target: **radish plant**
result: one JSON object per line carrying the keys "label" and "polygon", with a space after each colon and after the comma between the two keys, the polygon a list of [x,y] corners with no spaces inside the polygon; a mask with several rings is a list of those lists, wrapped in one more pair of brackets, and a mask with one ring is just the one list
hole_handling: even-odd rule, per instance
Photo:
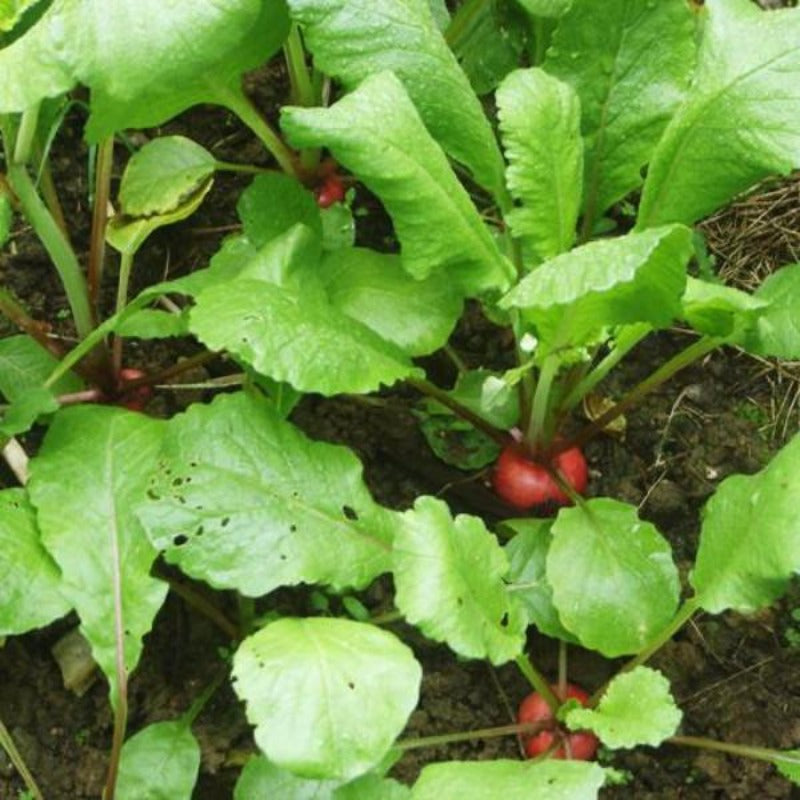
{"label": "radish plant", "polygon": [[[710,0],[701,12],[680,0],[520,1],[500,23],[487,3],[467,0],[450,20],[444,3],[422,0],[255,0],[150,11],[159,22],[143,34],[119,2],[104,10],[111,47],[85,22],[98,12],[87,2],[55,3],[0,52],[0,64],[13,78],[0,89],[7,186],[0,201],[18,203],[60,270],[81,342],[67,355],[42,350],[47,338],[5,290],[0,308],[24,333],[0,341],[0,388],[7,400],[0,433],[21,434],[38,420],[51,422],[25,487],[0,491],[0,542],[16,570],[0,591],[0,635],[21,634],[74,610],[109,686],[116,724],[105,796],[143,797],[164,779],[147,768],[148,753],[164,753],[173,797],[190,797],[200,756],[189,726],[203,703],[178,721],[148,727],[126,740],[127,680],[169,586],[150,572],[158,555],[195,580],[254,599],[286,586],[317,585],[345,593],[391,574],[397,615],[462,658],[517,664],[535,693],[514,726],[414,740],[401,735],[418,698],[422,670],[409,644],[371,618],[284,617],[236,631],[231,673],[260,749],[242,770],[235,796],[370,798],[595,797],[608,775],[598,763],[557,757],[671,742],[765,759],[797,782],[799,754],[680,736],[681,715],[665,677],[645,664],[696,612],[755,611],[777,600],[800,565],[793,501],[800,473],[800,439],[792,439],[759,474],[725,479],[706,508],[686,600],[667,539],[629,503],[592,496],[582,446],[674,374],[722,345],[762,355],[796,359],[800,265],[784,266],[752,294],[688,275],[697,240],[691,226],[767,176],[800,167],[797,139],[800,10],[763,13],[745,0]],[[194,103],[213,103],[234,112],[261,140],[279,169],[260,172],[238,200],[240,232],[225,240],[206,268],[127,297],[137,252],[155,228],[186,218],[200,205],[218,170],[260,171],[222,162],[188,138],[156,138],[130,159],[120,184],[118,213],[107,223],[98,209],[92,262],[98,266],[103,239],[121,255],[115,312],[99,321],[88,281],[31,174],[47,164],[36,148],[42,104],[79,83],[92,90],[86,135],[106,154],[120,129],[159,125]],[[494,464],[492,484],[511,516],[492,532],[480,517],[453,514],[444,501],[423,495],[404,512],[384,508],[369,495],[358,459],[346,448],[309,440],[290,419],[302,395],[365,394],[403,382],[487,438],[472,469]],[[164,421],[136,412],[150,381],[122,364],[123,339],[187,336],[236,363],[240,388]],[[454,387],[435,386],[418,360],[445,347],[468,299],[514,338],[515,365],[506,371],[462,370]],[[644,338],[677,322],[697,332],[691,343],[581,428],[573,413]],[[469,737],[522,734],[535,761],[431,764],[411,788],[386,776],[405,749]],[[591,697],[545,677],[524,653],[530,626],[556,641],[631,660]],[[240,89],[241,74],[283,48],[292,96],[280,113],[280,133],[261,118]],[[346,188],[367,186],[391,218],[400,254],[355,246]],[[615,207],[640,192],[635,219],[624,219]],[[495,93],[497,131],[477,93]],[[92,405],[105,391],[127,408]],[[108,164],[98,159],[98,188],[108,187]],[[32,53],[58,52],[31,72]]]}

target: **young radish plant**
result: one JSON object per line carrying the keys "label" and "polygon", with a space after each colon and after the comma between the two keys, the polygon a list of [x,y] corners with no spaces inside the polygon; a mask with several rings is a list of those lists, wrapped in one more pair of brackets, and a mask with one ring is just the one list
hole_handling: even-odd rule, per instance
{"label": "young radish plant", "polygon": [[[13,80],[0,89],[9,184],[64,276],[81,342],[60,360],[16,336],[0,342],[0,356],[22,358],[23,389],[0,374],[9,404],[0,431],[23,432],[41,415],[54,415],[26,488],[0,490],[0,542],[18,567],[0,590],[0,637],[24,633],[74,609],[109,686],[116,719],[105,797],[145,796],[165,779],[145,766],[154,751],[169,765],[170,797],[191,797],[200,750],[189,728],[199,706],[176,722],[149,726],[126,741],[127,680],[169,586],[150,572],[159,556],[187,577],[240,596],[241,625],[234,625],[215,607],[204,607],[231,639],[233,685],[253,726],[256,747],[239,777],[233,797],[320,796],[351,800],[558,796],[594,798],[610,774],[593,759],[598,742],[611,751],[667,741],[766,760],[797,782],[798,754],[678,735],[681,716],[665,677],[645,662],[697,612],[754,611],[775,601],[800,566],[793,502],[800,473],[800,440],[794,438],[757,475],[726,478],[706,507],[693,571],[683,588],[667,539],[632,506],[612,498],[581,498],[591,488],[583,446],[649,392],[718,346],[736,346],[762,356],[800,357],[797,316],[800,266],[786,266],[751,294],[687,276],[696,243],[691,225],[767,175],[800,166],[794,138],[800,111],[789,90],[799,73],[800,10],[764,15],[746,0],[710,0],[699,17],[681,2],[520,2],[514,36],[506,36],[481,2],[465,2],[449,24],[444,3],[419,0],[291,0],[197,5],[197,10],[155,13],[170,42],[135,38],[114,4],[107,25],[118,47],[67,51],[68,71],[43,66],[37,81],[22,81],[31,53],[63,43],[62,30],[87,29],[88,4],[54,5],[0,55]],[[134,257],[154,228],[187,217],[203,199],[217,170],[233,167],[181,136],[156,139],[130,160],[118,195],[121,210],[99,235],[122,255],[114,315],[97,325],[89,292],[27,170],[39,103],[81,81],[92,89],[87,136],[102,144],[118,129],[157,125],[195,102],[222,104],[250,126],[282,170],[259,173],[237,202],[241,231],[225,240],[208,267],[127,297]],[[289,418],[301,395],[363,395],[403,382],[427,397],[428,422],[454,415],[483,438],[469,467],[492,465],[492,486],[519,517],[497,526],[505,545],[476,515],[454,515],[443,500],[423,495],[405,512],[384,508],[368,492],[359,460],[346,448],[308,439]],[[400,619],[462,658],[516,664],[533,689],[512,725],[414,738],[402,734],[418,699],[423,670],[413,649],[389,623]],[[122,365],[122,337],[163,338],[193,336],[208,359],[223,351],[243,386],[167,420],[91,404],[59,409],[59,400],[88,390],[74,374],[100,352],[117,399],[135,403],[142,379]],[[677,322],[697,334],[688,345],[582,428],[573,414],[644,337]],[[520,737],[531,760],[432,763],[409,788],[386,774],[407,749],[494,736]],[[506,371],[468,370],[448,343],[467,299],[510,333],[516,363]],[[390,574],[392,608],[336,616],[279,616],[272,591],[307,584],[347,597]],[[281,111],[282,137],[256,113],[239,88],[241,74],[284,46],[293,102]],[[400,254],[355,245],[343,173],[375,194],[391,218]],[[591,697],[568,681],[568,645],[631,660]],[[552,639],[561,657],[555,684],[525,654],[530,626]],[[420,359],[444,348],[461,372],[454,387],[436,386]],[[635,227],[624,231],[613,206],[641,189]],[[3,293],[0,309],[31,334],[37,326]],[[476,92],[495,91],[499,139]],[[173,59],[189,23],[200,46]],[[477,30],[478,49],[491,46],[492,59],[478,58],[466,32]],[[130,76],[123,94],[111,74]],[[516,69],[525,47],[532,67]],[[333,81],[338,100],[323,108]]]}

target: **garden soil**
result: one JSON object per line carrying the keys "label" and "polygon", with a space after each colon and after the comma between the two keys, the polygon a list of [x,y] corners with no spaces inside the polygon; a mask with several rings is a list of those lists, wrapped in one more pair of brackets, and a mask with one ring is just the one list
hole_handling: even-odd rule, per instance
{"label": "garden soil", "polygon": [[[609,495],[634,504],[669,538],[684,578],[694,557],[702,505],[727,474],[756,472],[797,428],[797,378],[790,365],[780,368],[728,350],[711,356],[665,385],[627,418],[624,436],[601,436],[586,448],[591,471],[590,494]],[[668,676],[684,714],[681,733],[776,748],[800,748],[800,586],[793,585],[785,598],[755,617],[698,615],[651,663]],[[81,697],[66,689],[51,649],[78,621],[72,616],[43,630],[8,640],[0,652],[0,715],[48,800],[95,800],[101,795],[113,727],[106,684],[98,677]],[[435,459],[422,436],[414,412],[418,397],[401,389],[368,399],[307,397],[293,417],[311,438],[347,444],[362,458],[369,486],[379,503],[406,509],[421,493],[444,497],[456,511],[479,514],[491,524],[507,513],[487,487],[487,475],[462,472]],[[219,674],[231,646],[230,637],[198,609],[209,603],[227,619],[237,619],[236,599],[228,593],[213,593],[156,565],[174,587],[145,642],[144,656],[130,682],[130,733],[158,720],[176,719]],[[602,790],[607,800],[792,798],[799,794],[770,764],[667,745],[599,756],[620,771],[620,785]],[[463,661],[400,623],[391,627],[413,647],[424,668],[421,699],[403,737],[418,737],[508,724],[528,688],[515,667]],[[222,176],[198,215],[154,237],[136,270],[138,286],[203,266],[230,225],[232,203],[243,186],[240,178]],[[241,705],[226,682],[192,726],[202,748],[201,776],[194,797],[200,800],[230,799],[235,778],[255,745]],[[23,226],[15,232],[12,250],[0,255],[0,275],[58,335],[71,336],[62,314],[64,302],[44,253]],[[67,128],[58,136],[54,158],[57,185],[66,187],[63,199],[75,242],[88,242],[86,155],[78,128]],[[200,108],[182,117],[168,131],[193,136],[223,159],[256,162],[263,156],[247,134],[215,112]],[[410,784],[427,763],[457,759],[521,758],[520,743],[513,737],[409,751],[393,767],[392,775]],[[508,338],[468,307],[451,344],[470,366],[502,364],[510,355]],[[639,347],[622,376],[601,389],[611,398],[687,342],[687,334],[670,330]],[[600,686],[620,664],[571,648],[569,655],[570,679],[591,690]],[[295,588],[278,592],[259,603],[258,612],[318,614],[319,595]],[[153,370],[192,352],[191,346],[156,343],[130,350],[133,363]],[[358,597],[374,614],[391,610],[391,582],[382,579]],[[16,800],[24,787],[5,754],[0,750],[0,800]],[[555,675],[557,649],[551,641],[531,635],[530,654],[546,673]],[[355,202],[367,209],[374,240],[383,241],[390,232],[371,198],[359,190]],[[164,393],[152,402],[148,413],[170,415],[182,405],[176,393]],[[453,380],[445,358],[433,357],[424,364],[437,381]],[[0,468],[0,486],[14,486],[14,476]],[[41,433],[33,432],[23,443],[33,453]],[[218,374],[231,366],[212,362],[207,374]],[[342,613],[338,598],[331,599],[333,612]],[[106,288],[113,297],[113,273]]]}

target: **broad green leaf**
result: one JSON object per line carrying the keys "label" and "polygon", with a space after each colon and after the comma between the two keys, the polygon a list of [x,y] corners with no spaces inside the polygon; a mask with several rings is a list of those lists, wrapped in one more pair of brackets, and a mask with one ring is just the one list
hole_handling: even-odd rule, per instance
{"label": "broad green leaf", "polygon": [[139,505],[137,513],[155,546],[183,571],[218,588],[234,588],[248,596],[260,596],[280,586],[302,583],[327,583],[339,589],[349,586],[362,587],[390,567],[391,537],[397,523],[393,514],[375,503],[363,483],[361,465],[351,451],[341,447],[307,440],[294,426],[280,418],[268,401],[243,394],[220,396],[210,406],[195,405],[169,422],[162,452],[148,491],[149,502]]}
{"label": "broad green leaf", "polygon": [[[292,16],[302,25],[306,45],[313,54],[315,65],[325,73],[341,80],[348,90],[352,90],[376,74],[386,71],[393,71],[402,83],[430,133],[453,158],[469,167],[478,182],[496,193],[502,186],[502,160],[491,127],[469,82],[443,38],[431,13],[427,0],[287,0]],[[416,147],[418,143],[415,138],[405,138],[406,145]],[[361,127],[360,123],[352,121],[353,126]]]}
{"label": "broad green leaf", "polygon": [[408,621],[432,639],[445,642],[458,654],[470,658],[488,658],[493,664],[502,664],[518,655],[524,646],[525,615],[521,606],[509,593],[504,582],[508,569],[507,559],[496,539],[477,517],[462,515],[452,518],[446,504],[431,497],[420,497],[413,508],[403,514],[403,524],[396,533],[393,557],[393,572],[396,591],[395,603]]}
{"label": "broad green leaf", "polygon": [[515,0],[532,15],[548,18],[556,18],[562,16],[569,8],[573,0]]}
{"label": "broad green leaf", "polygon": [[[696,331],[713,336],[730,337],[735,331],[750,332],[758,324],[758,320],[768,306],[769,302],[736,288],[688,277],[682,301],[682,316]],[[737,334],[736,343],[741,338]]]}
{"label": "broad green leaf", "polygon": [[427,0],[432,15],[440,31],[444,32],[450,23],[450,13],[447,7],[446,0]]}
{"label": "broad green leaf", "polygon": [[124,319],[119,325],[115,326],[115,332],[124,337],[134,337],[144,339],[154,339],[184,336],[188,334],[188,312],[176,313],[154,309],[142,309]]}
{"label": "broad green leaf", "polygon": [[322,236],[322,223],[320,213],[313,196],[297,179],[282,173],[268,173],[256,177],[250,185],[241,195],[237,203],[237,213],[242,222],[247,237],[258,249],[299,223],[309,228],[318,236]]}
{"label": "broad green leaf", "polygon": [[719,613],[730,608],[746,613],[765,607],[783,594],[791,576],[800,570],[800,521],[797,514],[797,498],[800,491],[800,435],[796,435],[761,471],[751,476],[735,475],[723,481],[704,509],[698,554],[690,580],[702,608],[712,613]]}
{"label": "broad green leaf", "polygon": [[270,800],[274,798],[282,800],[334,800],[336,788],[342,784],[340,780],[317,780],[300,777],[275,765],[263,756],[256,756],[248,760],[236,784],[234,791],[234,800]]}
{"label": "broad green leaf", "polygon": [[579,507],[562,509],[552,527],[553,538],[547,558],[547,579],[552,588],[553,601],[563,625],[576,636],[582,645],[610,657],[638,652],[673,619],[678,606],[680,588],[677,570],[672,560],[670,546],[652,524],[640,520],[634,507],[608,498],[588,500]]}
{"label": "broad green leaf", "polygon": [[800,96],[795,89],[800,79],[800,9],[794,8],[765,13],[748,0],[707,0],[708,17],[704,26],[697,70],[688,95],[668,126],[651,160],[639,210],[637,227],[644,228],[671,222],[691,223],[714,211],[763,178],[776,173],[784,174],[800,165]]}
{"label": "broad green leaf", "polygon": [[234,800],[315,800],[408,800],[411,790],[395,781],[370,774],[343,785],[338,781],[306,779],[295,775],[274,765],[261,755],[250,759],[245,766],[236,785],[234,792]]}
{"label": "broad green leaf", "polygon": [[603,327],[645,321],[656,327],[668,326],[681,313],[680,300],[686,281],[686,266],[692,253],[692,232],[682,225],[658,228],[617,238],[590,242],[544,263],[527,276],[499,302],[502,308],[523,308],[525,318],[535,326],[538,337],[549,351],[564,347],[585,344]]}
{"label": "broad green leaf", "polygon": [[190,139],[180,136],[167,136],[157,138],[149,142],[131,157],[127,164],[120,183],[119,197],[122,214],[131,217],[139,217],[166,214],[174,211],[193,195],[213,176],[217,161],[205,148]]}
{"label": "broad green leaf", "polygon": [[462,300],[443,273],[434,273],[424,280],[413,279],[403,268],[399,257],[363,248],[341,248],[326,255],[319,267],[319,275],[332,305],[340,311],[365,325],[412,356],[429,354],[446,343],[463,309]]}
{"label": "broad green leaf", "polygon": [[788,751],[783,751],[780,756],[775,758],[773,762],[778,770],[782,775],[790,780],[796,785],[800,785],[800,750],[790,750]]}
{"label": "broad green leaf", "polygon": [[543,66],[547,72],[572,86],[580,97],[585,145],[584,207],[587,218],[593,221],[614,203],[642,184],[641,174],[670,119],[683,98],[691,76],[695,58],[694,27],[691,11],[684,2],[640,0],[607,0],[599,4],[593,0],[574,0],[569,10],[560,20]]}
{"label": "broad green leaf", "polygon": [[800,263],[783,267],[768,277],[755,293],[752,301],[765,303],[767,307],[761,313],[754,328],[742,343],[747,351],[759,355],[790,359],[800,358]]}
{"label": "broad green leaf", "polygon": [[0,587],[0,636],[16,635],[44,626],[68,613],[70,605],[60,590],[61,576],[57,567],[41,543],[34,512],[23,489],[7,489],[0,492],[0,572],[4,577]]}
{"label": "broad green leaf", "polygon": [[605,779],[603,769],[596,763],[573,761],[519,761],[496,760],[480,762],[448,762],[426,766],[412,789],[411,800],[443,800],[448,797],[463,800],[562,800],[595,800]]}
{"label": "broad green leaf", "polygon": [[569,249],[574,242],[576,224],[582,199],[583,144],[580,134],[580,103],[572,88],[539,69],[516,70],[505,78],[496,95],[500,127],[508,161],[506,180],[513,197],[521,204],[506,215],[513,232],[530,249],[536,262],[547,260]]}
{"label": "broad green leaf", "polygon": [[32,388],[19,395],[2,414],[0,421],[0,436],[11,437],[28,431],[41,416],[54,413],[60,406],[54,395],[50,390],[42,388]]}
{"label": "broad green leaf", "polygon": [[201,757],[200,746],[192,734],[189,725],[182,721],[167,721],[152,724],[137,733],[125,742],[122,749],[118,780],[115,798],[121,800],[190,800],[198,774]]}
{"label": "broad green leaf", "polygon": [[232,283],[211,286],[199,294],[190,315],[190,328],[206,346],[213,350],[227,350],[260,373],[278,381],[285,381],[300,391],[321,393],[328,396],[344,392],[362,393],[376,390],[382,385],[390,386],[399,380],[419,373],[402,350],[333,306],[322,289],[311,282],[301,290],[283,287],[263,281],[241,277]]}
{"label": "broad green leaf", "polygon": [[370,624],[331,618],[280,619],[244,640],[235,654],[233,663],[234,689],[245,702],[248,719],[255,725],[255,742],[273,763],[304,777],[350,780],[375,767],[390,749],[417,703],[422,671],[409,648],[393,635]]}
{"label": "broad green leaf", "polygon": [[526,44],[528,22],[525,16],[511,0],[489,0],[488,2],[463,4],[453,19],[452,27],[446,32],[447,40],[477,95],[484,95],[494,90],[507,74],[520,65],[521,56]]}
{"label": "broad green leaf", "polygon": [[[391,73],[381,73],[365,80],[358,89],[326,109],[284,108],[282,115],[282,126],[293,145],[301,148],[325,146],[372,191],[379,196],[393,220],[402,251],[404,268],[421,280],[437,270],[446,271],[456,293],[459,289],[473,292],[508,285],[512,272],[512,266],[501,254],[465,190],[453,173],[445,155],[427,132],[418,113],[399,80]],[[449,97],[447,105],[458,105]]]}
{"label": "broad green leaf", "polygon": [[30,463],[29,495],[36,510],[43,543],[62,571],[62,592],[80,616],[81,630],[92,647],[93,657],[110,682],[112,703],[116,704],[118,693],[117,668],[117,646],[122,650],[125,669],[129,672],[135,668],[141,652],[143,636],[150,630],[154,617],[166,597],[167,585],[149,575],[156,553],[132,511],[142,494],[156,461],[164,424],[144,415],[113,408],[84,406],[63,409],[56,415],[38,455]]}
{"label": "broad green leaf", "polygon": [[356,226],[354,214],[350,207],[344,203],[336,203],[320,211],[323,231],[322,236],[322,245],[324,250],[333,251],[343,248],[350,248],[355,245],[356,237]]}
{"label": "broad green leaf", "polygon": [[410,800],[411,796],[410,788],[392,779],[386,779],[370,773],[338,789],[333,796],[333,800]]}
{"label": "broad green leaf", "polygon": [[5,77],[0,88],[0,112],[22,111],[44,98],[59,95],[82,83],[93,89],[88,136],[95,141],[119,129],[154,127],[194,104],[215,101],[238,85],[241,73],[261,63],[279,48],[289,28],[284,0],[236,0],[224,4],[211,0],[164,4],[159,0],[144,0],[133,5],[121,0],[56,0],[32,28],[0,53],[0,72]]}
{"label": "broad green leaf", "polygon": [[464,470],[479,470],[495,460],[500,452],[500,445],[473,425],[436,401],[425,399],[419,411],[414,412],[420,420],[420,429],[432,451],[440,460]]}
{"label": "broad green leaf", "polygon": [[529,621],[542,633],[550,637],[577,644],[577,639],[562,625],[552,599],[552,589],[547,579],[546,570],[546,561],[552,538],[551,529],[553,520],[528,518],[530,519],[505,520],[502,525],[516,534],[505,547],[510,566],[508,577],[510,589],[521,601],[527,613]]}
{"label": "broad green leaf", "polygon": [[213,184],[213,177],[209,177],[194,190],[181,198],[179,205],[172,209],[163,213],[140,217],[130,217],[120,214],[111,219],[106,229],[105,237],[108,244],[121,253],[133,256],[151,234],[160,227],[173,224],[190,216],[201,204]]}
{"label": "broad green leaf", "polygon": [[[58,363],[57,359],[28,335],[18,335],[0,339],[0,391],[9,402],[22,398],[28,390],[40,388]],[[52,386],[52,393],[61,394],[79,391],[84,386],[77,376],[70,372]]]}
{"label": "broad green leaf", "polygon": [[677,732],[682,716],[671,694],[669,682],[660,672],[641,665],[631,672],[618,674],[610,683],[596,709],[574,708],[566,713],[566,724],[573,730],[589,729],[595,733],[607,747],[614,749],[635,747],[639,745],[657,746]]}

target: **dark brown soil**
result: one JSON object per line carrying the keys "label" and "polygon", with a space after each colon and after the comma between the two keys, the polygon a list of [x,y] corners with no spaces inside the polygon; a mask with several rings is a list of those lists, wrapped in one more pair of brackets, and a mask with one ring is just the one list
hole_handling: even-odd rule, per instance
{"label": "dark brown soil", "polygon": [[[722,479],[733,472],[754,473],[798,423],[794,413],[775,425],[773,386],[749,358],[726,351],[683,373],[628,417],[626,438],[601,437],[587,447],[592,477],[590,492],[632,502],[669,537],[682,572],[688,572],[695,551],[701,506]],[[792,616],[800,591],[795,585],[784,600],[756,617],[698,617],[652,660],[669,678],[684,712],[683,733],[780,748],[800,747],[800,625]],[[113,727],[106,686],[100,679],[80,698],[65,690],[50,648],[77,620],[71,617],[46,629],[9,640],[0,651],[0,714],[48,800],[84,800],[100,797]],[[415,395],[397,391],[368,404],[354,399],[306,399],[294,418],[312,437],[349,444],[364,460],[369,486],[380,503],[405,508],[421,493],[446,497],[456,511],[480,514],[491,522],[505,512],[485,485],[485,478],[444,466],[430,454],[411,412]],[[130,733],[156,720],[176,718],[218,673],[229,638],[172,592],[147,639],[142,662],[131,679]],[[397,626],[425,666],[421,703],[410,719],[407,735],[420,736],[507,724],[528,687],[515,668],[463,662],[408,628]],[[767,764],[667,746],[601,757],[630,776],[628,783],[604,790],[605,798],[790,798],[796,791]],[[224,232],[212,230],[231,221],[231,203],[243,186],[240,178],[221,179],[200,215],[153,238],[136,279],[143,285],[163,277],[167,264],[171,274],[205,264]],[[249,729],[235,695],[226,687],[218,692],[193,727],[204,751],[197,800],[229,799],[242,759],[254,748]],[[15,253],[0,255],[0,276],[41,316],[54,322],[64,303],[42,250],[22,229],[15,238]],[[260,152],[249,136],[217,113],[198,108],[169,129],[198,138],[222,159],[258,161]],[[410,783],[426,763],[454,759],[519,758],[519,742],[510,737],[409,752],[394,768],[393,775]],[[57,141],[56,179],[68,188],[66,207],[78,241],[86,242],[85,186],[75,177],[84,158],[77,130],[67,130]],[[506,342],[469,313],[453,342],[471,364],[502,359]],[[685,335],[674,331],[640,346],[624,376],[627,383],[641,377],[681,345]],[[591,690],[602,684],[618,665],[578,650],[570,654],[570,678]],[[298,589],[266,598],[262,604],[312,614],[309,594]],[[0,798],[14,800],[24,787],[4,753],[0,750]],[[531,635],[530,654],[546,673],[555,673],[556,646],[542,637]],[[176,354],[150,344],[136,351],[140,362],[152,368],[171,362]],[[372,608],[389,607],[391,586],[383,579],[361,597]],[[235,619],[235,598],[208,594],[224,613]],[[0,470],[0,487],[14,483],[10,473]],[[612,396],[622,388],[615,382],[604,390]],[[11,332],[0,319],[0,336]]]}

